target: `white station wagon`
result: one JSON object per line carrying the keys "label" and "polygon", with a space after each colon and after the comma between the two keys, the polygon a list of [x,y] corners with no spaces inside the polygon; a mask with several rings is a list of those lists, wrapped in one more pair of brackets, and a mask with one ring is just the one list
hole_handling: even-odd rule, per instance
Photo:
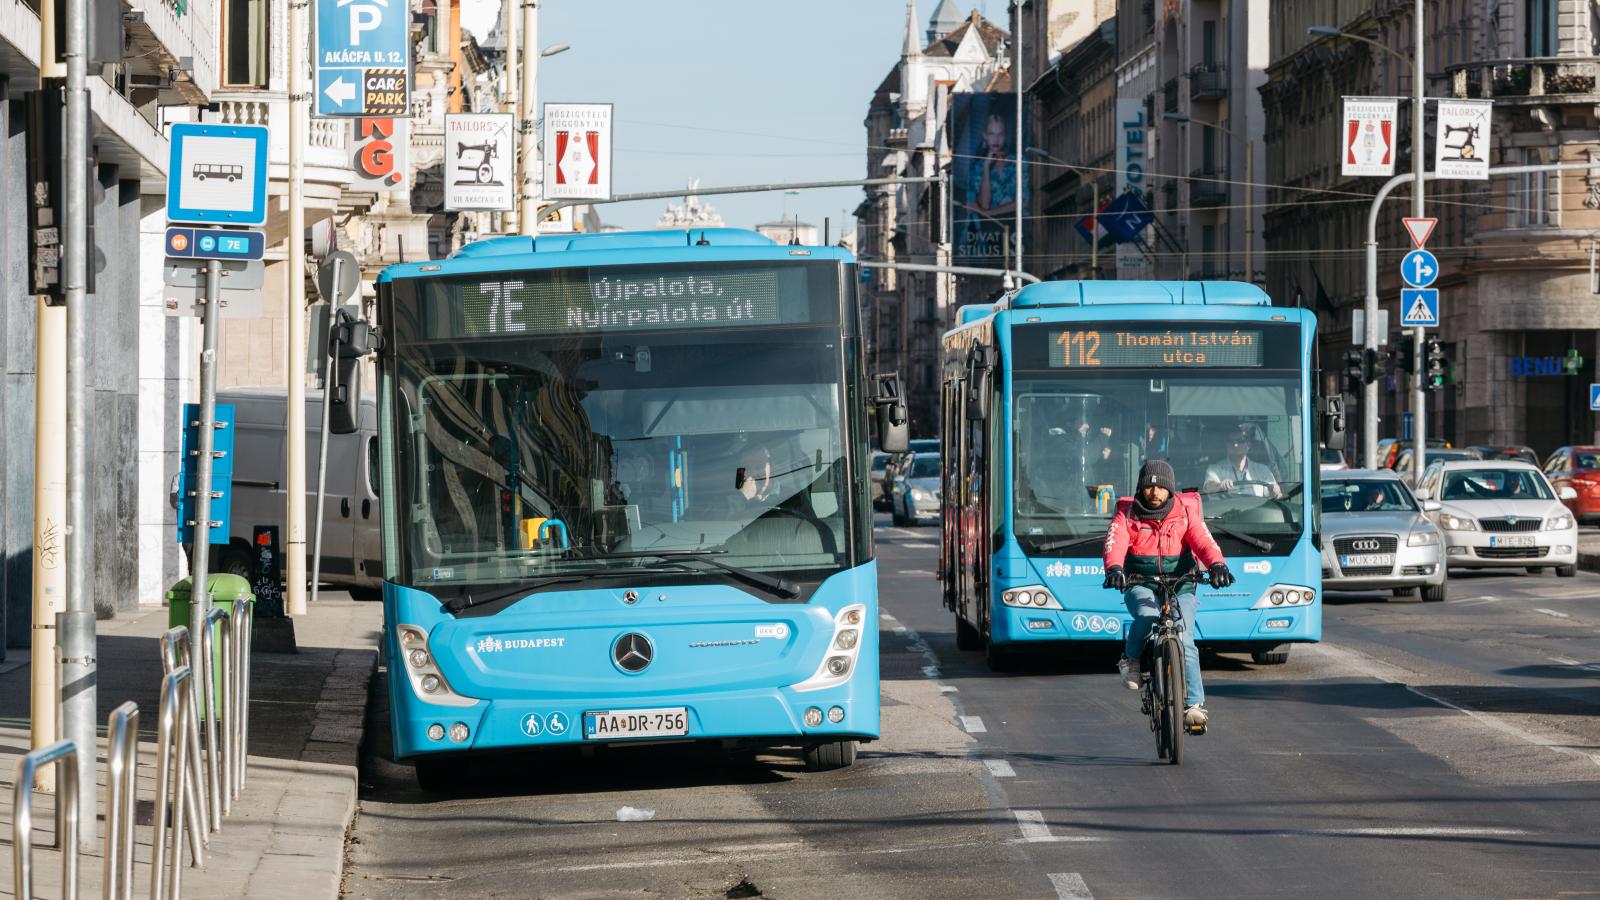
{"label": "white station wagon", "polygon": [[1524,567],[1532,574],[1552,566],[1562,578],[1576,575],[1578,532],[1573,516],[1561,501],[1569,498],[1572,488],[1564,486],[1558,494],[1538,468],[1520,461],[1456,460],[1428,464],[1417,493],[1421,497],[1437,500],[1441,507],[1430,514],[1445,536],[1447,565],[1453,568],[1491,568]]}

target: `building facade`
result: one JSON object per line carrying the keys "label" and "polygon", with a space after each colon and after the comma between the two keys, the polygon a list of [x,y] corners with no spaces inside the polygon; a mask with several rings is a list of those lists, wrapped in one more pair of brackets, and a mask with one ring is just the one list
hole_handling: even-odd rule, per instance
{"label": "building facade", "polygon": [[[1586,402],[1600,351],[1600,300],[1590,288],[1590,249],[1600,222],[1600,142],[1597,138],[1597,36],[1588,3],[1516,3],[1499,0],[1443,0],[1428,5],[1424,33],[1428,96],[1493,100],[1493,125],[1483,148],[1492,166],[1594,161],[1595,168],[1468,181],[1434,181],[1425,192],[1427,213],[1440,221],[1428,245],[1441,261],[1441,327],[1434,331],[1450,361],[1445,388],[1428,395],[1428,433],[1458,443],[1520,443],[1544,453],[1566,443],[1594,441],[1598,435]],[[1269,246],[1306,248],[1304,253],[1274,255],[1268,269],[1268,289],[1284,297],[1299,295],[1319,312],[1325,361],[1352,346],[1353,313],[1363,305],[1365,220],[1379,179],[1346,179],[1339,174],[1341,95],[1409,96],[1414,90],[1408,68],[1388,54],[1359,41],[1305,35],[1310,25],[1327,25],[1374,40],[1409,59],[1414,41],[1411,2],[1275,3],[1274,45],[1263,96],[1268,116],[1268,181],[1275,185],[1267,225]],[[1400,188],[1378,216],[1379,298],[1388,315],[1389,347],[1398,339],[1398,259],[1410,246],[1399,219],[1410,214],[1409,188]],[[1391,374],[1380,381],[1380,437],[1404,433],[1408,401],[1406,376]],[[1396,148],[1399,172],[1408,171],[1412,141],[1408,103],[1402,101]]]}
{"label": "building facade", "polygon": [[[951,2],[942,3],[924,29],[912,0],[908,0],[902,57],[874,91],[864,124],[867,132],[866,177],[951,177],[953,167],[970,161],[956,158],[951,128],[956,95],[1010,90],[1006,51],[1009,34],[974,12],[956,21]],[[860,287],[868,331],[869,366],[879,374],[897,373],[908,392],[911,432],[916,437],[938,434],[938,356],[940,335],[951,325],[958,298],[958,279],[948,274],[874,269]],[[950,220],[956,198],[939,182],[870,187],[856,211],[858,253],[863,260],[944,265],[955,263]],[[970,289],[979,297],[994,293],[1000,282],[988,279]],[[999,259],[987,263],[998,269]]]}

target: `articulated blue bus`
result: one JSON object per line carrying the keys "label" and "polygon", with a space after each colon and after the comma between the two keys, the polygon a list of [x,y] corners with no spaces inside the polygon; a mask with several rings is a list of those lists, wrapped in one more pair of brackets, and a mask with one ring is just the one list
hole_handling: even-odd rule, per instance
{"label": "articulated blue bus", "polygon": [[[1227,591],[1201,590],[1197,630],[1198,643],[1222,651],[1249,651],[1261,663],[1283,663],[1291,643],[1319,641],[1322,615],[1316,434],[1344,426],[1315,402],[1312,363],[1315,317],[1300,309],[1272,307],[1266,294],[1251,285],[1211,282],[1095,281],[1030,284],[991,306],[962,307],[958,326],[943,336],[943,548],[940,568],[945,604],[955,615],[958,646],[986,652],[991,668],[1008,669],[1020,649],[1042,642],[1123,641],[1129,620],[1118,593],[1102,589],[1102,544],[1117,497],[1129,495],[1143,460],[1162,457],[1173,465],[1180,489],[1200,489],[1208,522],[1238,580]],[[1242,433],[1248,467],[1238,464]]]}
{"label": "articulated blue bus", "polygon": [[867,469],[866,378],[858,321],[854,259],[838,248],[780,246],[750,231],[706,230],[498,238],[473,244],[446,261],[391,266],[377,279],[378,314],[385,341],[377,359],[385,630],[395,755],[413,761],[424,787],[447,780],[469,754],[515,749],[670,741],[797,746],[812,770],[847,766],[879,730],[878,614]]}

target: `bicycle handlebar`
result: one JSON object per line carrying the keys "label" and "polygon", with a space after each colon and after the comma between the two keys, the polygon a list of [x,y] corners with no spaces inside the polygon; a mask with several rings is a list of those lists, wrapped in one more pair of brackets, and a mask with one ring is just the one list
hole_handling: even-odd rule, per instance
{"label": "bicycle handlebar", "polygon": [[1209,574],[1202,570],[1196,569],[1181,575],[1159,575],[1151,576],[1136,574],[1126,574],[1126,580],[1127,586],[1146,585],[1169,588],[1175,590],[1186,584],[1192,583],[1197,585],[1210,584]]}

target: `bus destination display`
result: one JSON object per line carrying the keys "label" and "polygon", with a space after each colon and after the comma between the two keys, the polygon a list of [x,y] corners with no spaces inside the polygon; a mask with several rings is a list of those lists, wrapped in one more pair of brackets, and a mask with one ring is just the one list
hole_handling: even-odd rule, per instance
{"label": "bus destination display", "polygon": [[1186,327],[1145,330],[1114,327],[1082,327],[1050,331],[1048,360],[1050,368],[1168,368],[1260,368],[1264,363],[1262,330],[1225,327]]}
{"label": "bus destination display", "polygon": [[460,304],[461,332],[467,337],[491,337],[558,332],[613,331],[775,324],[782,322],[778,273],[772,270],[736,270],[708,271],[702,270],[624,274],[611,270],[574,270],[547,277],[529,273],[527,277],[463,285]]}

